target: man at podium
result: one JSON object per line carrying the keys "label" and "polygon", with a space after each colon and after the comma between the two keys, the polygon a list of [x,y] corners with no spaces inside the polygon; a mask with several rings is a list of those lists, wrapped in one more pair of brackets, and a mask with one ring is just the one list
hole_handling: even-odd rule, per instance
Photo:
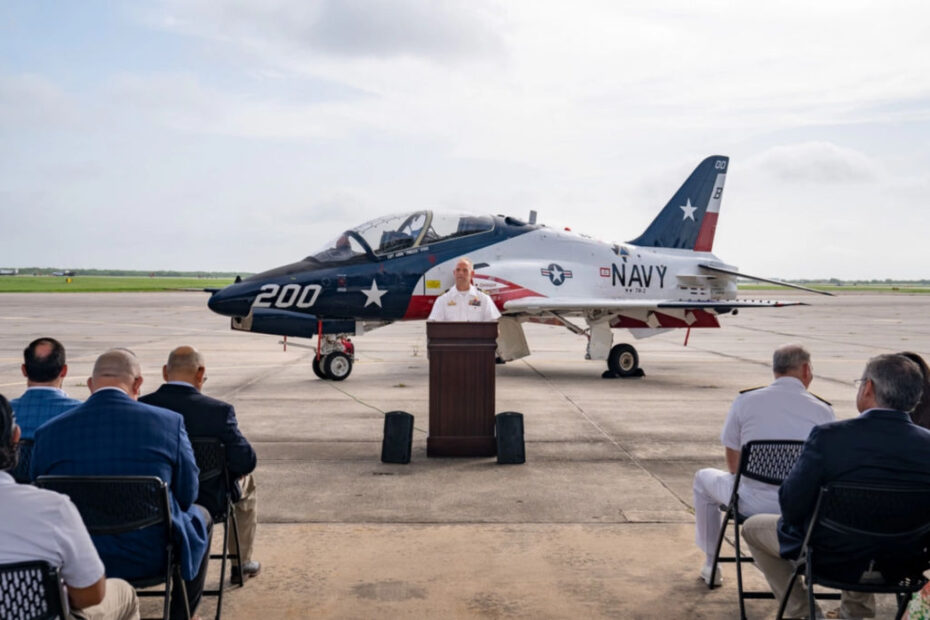
{"label": "man at podium", "polygon": [[472,282],[472,278],[474,271],[471,261],[464,257],[458,260],[454,270],[455,286],[437,298],[427,321],[450,321],[483,322],[496,321],[501,315],[489,296],[477,289]]}

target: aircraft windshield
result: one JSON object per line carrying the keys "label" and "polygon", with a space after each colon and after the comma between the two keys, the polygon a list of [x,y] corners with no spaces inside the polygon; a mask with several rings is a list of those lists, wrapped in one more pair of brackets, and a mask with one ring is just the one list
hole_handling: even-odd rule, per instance
{"label": "aircraft windshield", "polygon": [[493,226],[493,219],[488,216],[481,216],[418,211],[409,213],[385,216],[365,223],[344,232],[309,258],[324,263],[341,263],[366,255],[369,250],[376,255],[382,255],[491,230]]}

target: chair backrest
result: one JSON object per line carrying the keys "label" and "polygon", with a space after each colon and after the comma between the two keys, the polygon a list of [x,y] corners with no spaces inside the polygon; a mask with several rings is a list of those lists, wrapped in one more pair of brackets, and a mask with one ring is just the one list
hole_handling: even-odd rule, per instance
{"label": "chair backrest", "polygon": [[739,471],[739,475],[768,484],[779,485],[785,480],[799,457],[805,442],[798,440],[755,440],[747,443],[742,447]]}
{"label": "chair backrest", "polygon": [[930,486],[920,487],[899,487],[843,483],[831,483],[821,489],[818,508],[814,515],[821,527],[844,534],[872,537],[879,539],[909,538],[917,539],[930,533]]}
{"label": "chair backrest", "polygon": [[17,445],[18,454],[16,466],[9,472],[16,482],[26,484],[31,482],[30,475],[30,468],[34,441],[31,439],[21,439]]}
{"label": "chair backrest", "polygon": [[930,485],[919,487],[905,487],[868,484],[832,483],[822,487],[803,544],[803,549],[810,560],[813,548],[817,549],[818,566],[832,565],[831,571],[850,571],[874,568],[892,581],[903,580],[919,584],[923,572],[930,567],[926,551],[930,536]]}
{"label": "chair backrest", "polygon": [[[197,502],[206,507],[216,522],[217,518],[225,518],[228,505],[228,497],[231,491],[231,483],[229,474],[226,464],[226,448],[222,441],[215,437],[192,437],[191,442],[193,449],[196,463],[200,471],[199,480],[201,492]],[[210,495],[212,490],[216,491],[217,497]]]}
{"label": "chair backrest", "polygon": [[156,476],[39,476],[36,481],[37,486],[66,494],[76,506],[90,535],[115,535],[137,530],[164,523],[168,541],[171,541],[171,518],[169,494],[167,484]]}
{"label": "chair backrest", "polygon": [[225,445],[216,437],[192,437],[191,442],[193,449],[196,463],[200,471],[199,481],[203,482],[224,476],[226,471]]}
{"label": "chair backrest", "polygon": [[0,619],[30,620],[63,619],[68,617],[67,597],[64,592],[58,569],[43,561],[32,561],[0,565]]}

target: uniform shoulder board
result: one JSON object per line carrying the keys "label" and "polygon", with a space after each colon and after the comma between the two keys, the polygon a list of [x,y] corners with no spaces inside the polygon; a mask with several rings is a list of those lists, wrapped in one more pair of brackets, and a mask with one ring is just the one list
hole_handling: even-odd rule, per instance
{"label": "uniform shoulder board", "polygon": [[741,394],[757,390],[762,388],[766,386],[756,386],[754,387],[744,389],[739,392]]}
{"label": "uniform shoulder board", "polygon": [[827,405],[832,407],[832,403],[829,401],[812,392],[809,392],[812,396],[819,400]]}

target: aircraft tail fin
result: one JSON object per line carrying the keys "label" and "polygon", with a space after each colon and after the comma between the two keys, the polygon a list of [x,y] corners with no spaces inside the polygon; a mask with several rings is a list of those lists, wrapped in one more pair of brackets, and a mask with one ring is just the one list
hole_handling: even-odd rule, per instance
{"label": "aircraft tail fin", "polygon": [[729,158],[720,155],[708,157],[701,162],[643,233],[629,243],[640,246],[690,249],[696,251],[711,251],[713,243]]}

